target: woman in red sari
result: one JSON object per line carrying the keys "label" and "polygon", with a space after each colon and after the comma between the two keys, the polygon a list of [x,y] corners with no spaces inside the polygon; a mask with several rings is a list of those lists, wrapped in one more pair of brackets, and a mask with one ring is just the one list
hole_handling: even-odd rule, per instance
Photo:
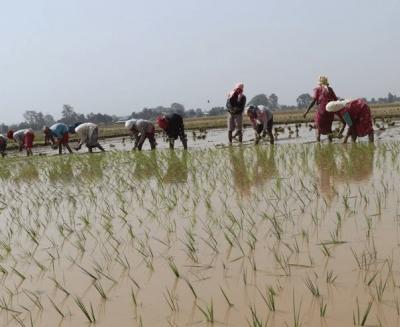
{"label": "woman in red sari", "polygon": [[368,136],[370,142],[374,142],[374,134],[372,122],[371,111],[365,100],[361,99],[352,100],[334,101],[327,104],[326,110],[334,114],[336,113],[340,119],[344,122],[344,125],[341,132],[343,132],[345,125],[349,126],[347,134],[344,139],[343,143],[347,143],[348,137],[349,139],[350,135],[354,143],[358,137]]}
{"label": "woman in red sari", "polygon": [[304,118],[315,104],[318,104],[318,109],[315,114],[316,136],[318,142],[320,142],[320,135],[328,135],[329,141],[332,141],[332,135],[331,137],[332,129],[332,125],[334,118],[334,113],[326,112],[326,105],[331,101],[336,101],[337,99],[336,95],[332,88],[329,85],[328,78],[325,76],[321,76],[319,79],[319,86],[314,89],[314,93],[313,100],[304,114]]}

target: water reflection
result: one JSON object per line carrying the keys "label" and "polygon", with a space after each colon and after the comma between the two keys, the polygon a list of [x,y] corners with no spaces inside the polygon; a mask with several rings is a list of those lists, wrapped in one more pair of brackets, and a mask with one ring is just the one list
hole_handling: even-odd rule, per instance
{"label": "water reflection", "polygon": [[50,182],[54,183],[58,182],[69,183],[73,181],[74,179],[73,171],[71,163],[72,162],[71,158],[59,158],[59,160],[56,160],[49,165],[48,173],[48,177],[50,181]]}
{"label": "water reflection", "polygon": [[270,146],[267,148],[259,146],[256,146],[255,149],[256,154],[256,158],[254,167],[253,176],[254,184],[259,187],[267,183],[268,181],[277,176],[278,172],[276,165],[275,156],[275,146]]}
{"label": "water reflection", "polygon": [[324,194],[324,195],[328,201],[332,201],[335,196],[334,186],[339,184],[355,182],[359,183],[368,180],[371,176],[373,172],[375,146],[372,144],[361,144],[350,144],[346,146],[330,144],[326,145],[318,144],[315,149],[315,164],[317,168],[319,177],[318,179],[320,192]]}
{"label": "water reflection", "polygon": [[229,147],[229,156],[231,165],[233,181],[236,189],[242,196],[246,196],[250,195],[250,192],[252,184],[252,180],[249,168],[246,163],[244,152],[245,151],[243,147]]}
{"label": "water reflection", "polygon": [[81,172],[80,176],[84,179],[88,180],[89,181],[95,181],[99,180],[103,178],[103,163],[104,157],[102,153],[91,153],[93,154],[87,153],[89,154],[85,154],[81,155],[82,163]]}
{"label": "water reflection", "polygon": [[159,178],[159,169],[157,159],[157,151],[143,151],[141,152],[136,152],[135,162],[135,166],[133,174],[135,179],[140,180],[144,180],[149,179],[152,177]]}
{"label": "water reflection", "polygon": [[166,183],[183,183],[187,182],[188,176],[188,169],[187,164],[188,156],[187,151],[182,151],[180,158],[175,151],[170,151],[167,157],[167,168],[166,172],[163,177],[163,181]]}

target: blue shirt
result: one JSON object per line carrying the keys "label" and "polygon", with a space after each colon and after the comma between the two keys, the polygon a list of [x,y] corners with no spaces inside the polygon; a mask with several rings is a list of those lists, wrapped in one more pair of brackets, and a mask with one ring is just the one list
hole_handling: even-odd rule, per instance
{"label": "blue shirt", "polygon": [[68,126],[64,124],[60,123],[56,123],[58,124],[55,124],[50,127],[50,131],[51,131],[53,137],[58,138],[62,138],[67,132],[68,134]]}

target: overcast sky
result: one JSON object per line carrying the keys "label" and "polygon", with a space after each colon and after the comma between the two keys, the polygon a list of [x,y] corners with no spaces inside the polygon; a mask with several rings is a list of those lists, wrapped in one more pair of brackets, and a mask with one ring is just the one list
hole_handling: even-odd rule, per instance
{"label": "overcast sky", "polygon": [[237,81],[245,82],[245,92],[249,98],[259,93],[277,93],[281,104],[294,104],[298,94],[312,91],[320,74],[327,74],[337,94],[342,97],[373,97],[386,96],[388,91],[400,94],[400,0],[250,0],[246,1],[228,0],[64,0],[0,0],[0,122],[10,123],[22,121],[22,113],[27,110],[36,110],[52,114],[58,119],[63,104],[70,104],[80,113],[98,112],[123,115],[149,107],[177,102],[184,104],[187,109],[200,107],[204,109],[225,104],[226,94]]}

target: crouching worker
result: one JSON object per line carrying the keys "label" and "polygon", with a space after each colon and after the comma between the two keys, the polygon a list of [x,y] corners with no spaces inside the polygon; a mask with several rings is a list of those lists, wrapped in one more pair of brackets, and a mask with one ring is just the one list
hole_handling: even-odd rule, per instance
{"label": "crouching worker", "polygon": [[74,149],[77,151],[81,150],[80,149],[84,143],[91,153],[93,148],[97,148],[102,151],[104,152],[105,151],[103,147],[99,144],[98,140],[99,134],[99,129],[97,125],[93,123],[82,123],[84,124],[80,124],[75,128],[74,132],[78,134],[80,140],[79,141],[78,146]]}
{"label": "crouching worker", "polygon": [[135,139],[135,144],[134,149],[141,151],[144,141],[148,139],[152,150],[156,148],[155,132],[155,128],[153,123],[149,121],[140,119],[138,120],[132,119],[125,122],[125,126],[130,132]]}
{"label": "crouching worker", "polygon": [[34,138],[35,137],[34,133],[32,129],[22,129],[15,132],[11,131],[13,130],[8,131],[7,135],[8,139],[14,140],[18,145],[19,149],[20,153],[25,147],[27,155],[28,156],[33,155],[32,150]]}
{"label": "crouching worker", "polygon": [[178,114],[174,113],[166,116],[159,116],[157,119],[157,123],[160,128],[164,130],[168,137],[169,145],[170,149],[173,149],[175,140],[179,137],[185,150],[187,147],[187,137],[185,133],[184,128],[183,117]]}
{"label": "crouching worker", "polygon": [[348,131],[342,143],[347,143],[349,137],[351,136],[353,142],[356,142],[357,137],[362,137],[368,135],[370,143],[374,141],[374,134],[372,122],[371,111],[365,100],[361,99],[354,100],[332,101],[327,104],[326,111],[336,113],[340,119],[343,123],[343,126],[339,134],[343,133],[345,126],[348,125]]}
{"label": "crouching worker", "polygon": [[247,114],[252,124],[255,131],[255,143],[258,144],[261,138],[266,136],[268,134],[270,140],[270,144],[274,144],[274,137],[272,133],[273,123],[273,115],[272,111],[263,105],[257,106],[249,106],[247,110]]}
{"label": "crouching worker", "polygon": [[7,142],[8,142],[7,137],[6,137],[2,134],[0,134],[0,153],[3,158],[6,154]]}
{"label": "crouching worker", "polygon": [[45,135],[45,145],[52,143],[55,149],[58,147],[59,153],[60,156],[62,153],[62,149],[63,145],[71,155],[72,151],[68,143],[69,141],[69,130],[68,126],[62,123],[58,123],[51,126],[52,127],[47,127],[47,126],[43,128],[43,131]]}

